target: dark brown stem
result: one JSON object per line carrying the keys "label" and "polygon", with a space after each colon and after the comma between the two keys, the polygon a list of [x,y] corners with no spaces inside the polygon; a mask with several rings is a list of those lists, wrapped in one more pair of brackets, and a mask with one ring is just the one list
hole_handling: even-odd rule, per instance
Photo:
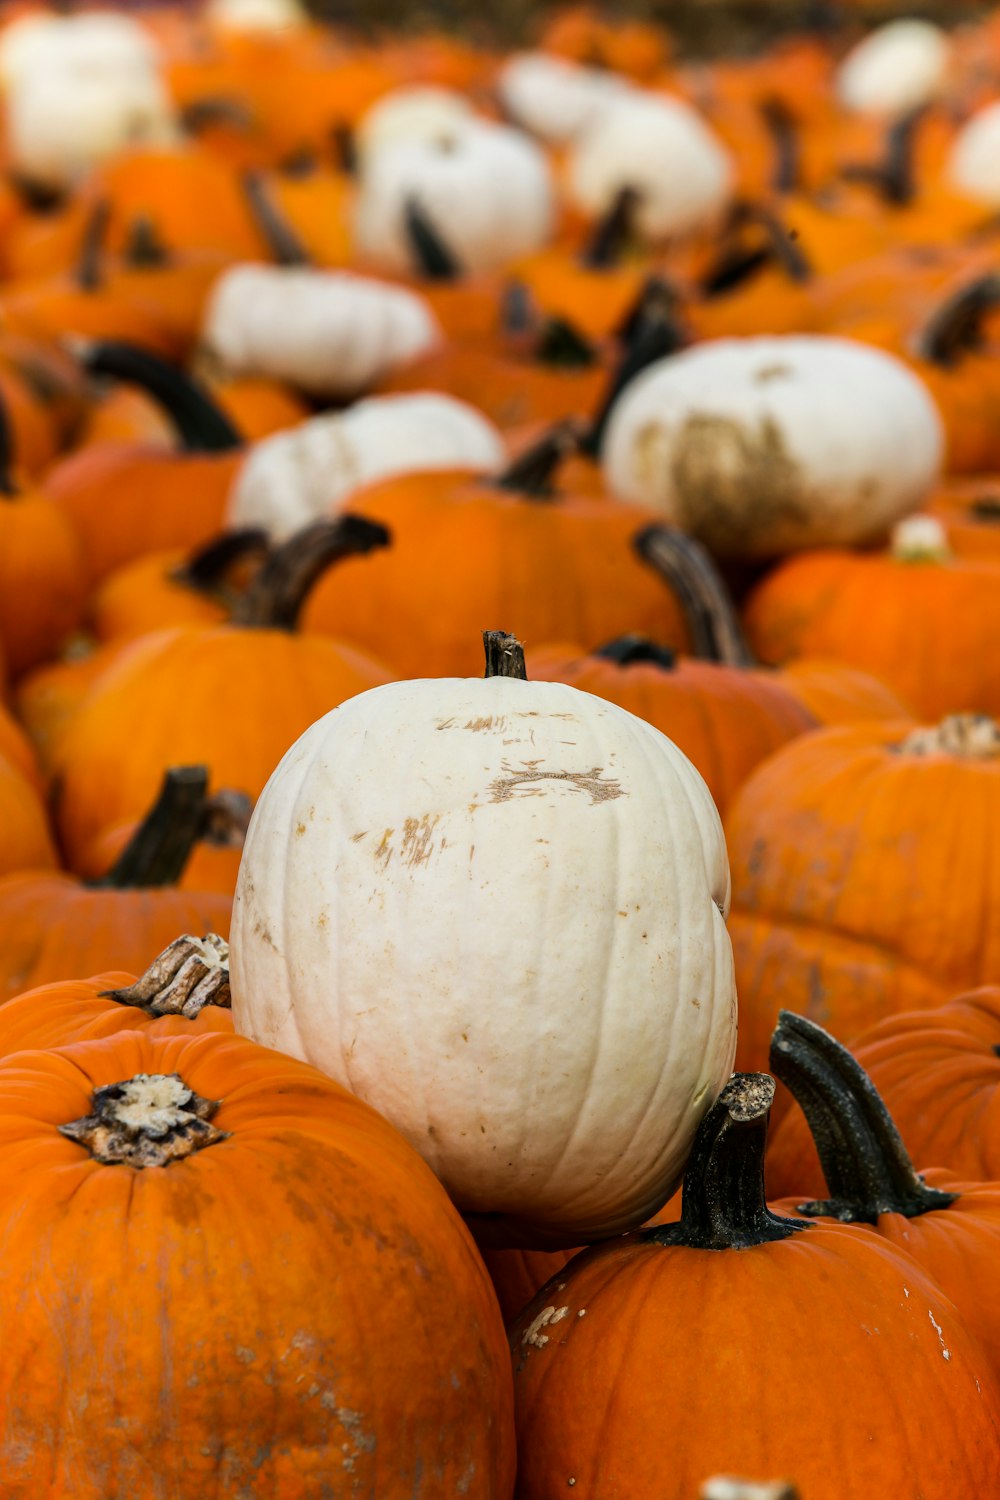
{"label": "dark brown stem", "polygon": [[592,654],[622,667],[639,664],[654,665],[668,671],[676,668],[677,656],[670,646],[661,645],[638,633],[629,633],[621,636],[596,649]]}
{"label": "dark brown stem", "polygon": [[764,1154],[769,1114],[775,1091],[774,1079],[765,1074],[736,1073],[702,1121],[695,1138],[683,1181],[681,1218],[678,1223],[637,1232],[645,1242],[707,1250],[738,1250],[788,1238],[809,1227],[804,1221],[781,1218],[767,1208],[764,1186]]}
{"label": "dark brown stem", "polygon": [[107,200],[101,199],[95,203],[88,216],[85,226],[78,259],[74,271],[74,280],[80,291],[96,291],[102,284],[102,262],[107,232],[110,223],[111,209]]}
{"label": "dark brown stem", "polygon": [[661,576],[679,599],[692,642],[692,653],[696,658],[744,668],[758,666],[746,640],[735,609],[724,583],[710,555],[701,543],[672,527],[654,524],[641,530],[632,542],[638,555]]}
{"label": "dark brown stem", "polygon": [[[810,280],[813,274],[811,265],[793,236],[776,213],[762,205],[746,202],[736,204],[730,217],[729,231],[732,238],[724,246],[718,257],[701,282],[702,293],[708,298],[723,295],[734,290],[766,265],[777,264],[791,282],[802,284]],[[746,245],[739,236],[749,227],[763,231],[763,242]]]}
{"label": "dark brown stem", "polygon": [[676,352],[685,345],[686,339],[677,316],[677,297],[672,287],[660,278],[651,278],[626,323],[627,332],[624,352],[612,375],[589,429],[582,442],[583,451],[593,456],[598,454],[613,410],[623,390],[647,366]]}
{"label": "dark brown stem", "polygon": [[887,132],[883,160],[877,163],[852,163],[843,167],[842,174],[847,180],[866,182],[874,186],[887,204],[901,207],[911,203],[918,191],[914,163],[914,150],[917,132],[928,111],[928,105],[922,104],[892,123]]}
{"label": "dark brown stem", "polygon": [[428,281],[451,282],[459,280],[463,274],[461,264],[446,242],[424,206],[412,195],[406,201],[404,212],[404,226],[408,242],[419,274]]}
{"label": "dark brown stem", "polygon": [[196,135],[202,131],[217,125],[229,125],[241,130],[250,131],[254,126],[253,118],[247,108],[240,100],[224,96],[205,95],[184,105],[180,112],[181,123],[186,132]]}
{"label": "dark brown stem", "polygon": [[542,326],[533,357],[540,363],[559,368],[590,368],[598,361],[593,347],[568,319],[554,316],[546,319]]}
{"label": "dark brown stem", "polygon": [[609,269],[619,264],[627,248],[633,233],[635,214],[641,200],[641,194],[635,187],[626,185],[619,190],[606,212],[598,221],[580,255],[580,263],[585,267],[596,270]]}
{"label": "dark brown stem", "polygon": [[231,598],[225,586],[225,574],[237,563],[257,557],[264,558],[270,549],[269,533],[260,529],[246,528],[223,533],[195,552],[171,574],[173,580],[201,594],[230,604]]}
{"label": "dark brown stem", "polygon": [[255,223],[267,244],[273,258],[279,266],[290,267],[311,266],[311,257],[303,244],[290,225],[277,209],[260,173],[250,170],[243,174],[242,183],[245,196]]}
{"label": "dark brown stem", "polygon": [[499,475],[489,481],[493,486],[541,501],[550,500],[554,493],[554,477],[560,463],[580,446],[579,428],[574,419],[569,419],[552,427],[534,444],[522,454]]}
{"label": "dark brown stem", "polygon": [[541,321],[541,316],[530,289],[521,281],[515,279],[506,283],[501,293],[499,320],[502,333],[509,339],[522,339],[534,334]]}
{"label": "dark brown stem", "polygon": [[283,544],[272,550],[263,566],[244,594],[237,600],[233,610],[232,623],[251,628],[294,630],[307,595],[320,575],[337,562],[349,556],[361,555],[390,544],[390,532],[380,524],[357,515],[345,514],[335,519],[317,522],[297,532]]}
{"label": "dark brown stem", "polygon": [[15,499],[22,492],[13,477],[14,456],[13,445],[13,433],[6,401],[0,398],[0,499]]}
{"label": "dark brown stem", "polygon": [[882,1213],[897,1213],[909,1218],[948,1207],[958,1196],[929,1187],[915,1171],[897,1129],[871,1079],[850,1052],[819,1026],[802,1016],[782,1010],[770,1047],[770,1067],[790,1090],[806,1115],[832,1199],[801,1206],[804,1213],[835,1217],[846,1222],[876,1223]]}
{"label": "dark brown stem", "polygon": [[62,1135],[89,1150],[94,1160],[107,1165],[124,1164],[136,1169],[161,1168],[226,1139],[226,1134],[210,1123],[220,1104],[197,1095],[179,1075],[140,1074],[94,1091],[89,1115],[57,1127]]}
{"label": "dark brown stem", "polygon": [[971,282],[945,301],[934,313],[918,336],[915,350],[920,357],[942,368],[949,368],[958,364],[964,354],[982,344],[982,323],[1000,302],[1000,273],[987,273]]}
{"label": "dark brown stem", "polygon": [[775,151],[775,160],[771,183],[772,190],[779,194],[791,193],[798,187],[800,174],[800,133],[798,123],[784,101],[775,96],[764,100],[760,106],[761,117],[771,135]]}
{"label": "dark brown stem", "polygon": [[353,177],[357,175],[359,166],[357,149],[353,129],[346,121],[339,121],[332,128],[330,134],[331,145],[333,149],[335,165],[346,175]]}
{"label": "dark brown stem", "polygon": [[204,765],[171,769],[166,773],[157,799],[110,871],[100,879],[90,883],[92,889],[149,889],[176,885],[182,876],[196,844],[201,837],[204,824],[209,774]]}
{"label": "dark brown stem", "polygon": [[157,402],[168,416],[187,452],[212,453],[228,452],[243,446],[243,438],[229,418],[201,385],[180,369],[146,350],[121,341],[107,340],[79,340],[80,361],[89,372],[137,385]]}
{"label": "dark brown stem", "polygon": [[143,213],[132,221],[129,228],[123,255],[124,260],[129,267],[137,269],[148,269],[157,268],[169,264],[170,254],[159,235],[154,221]]}
{"label": "dark brown stem", "polygon": [[485,670],[484,674],[485,678],[506,677],[521,680],[528,680],[523,646],[514,636],[502,631],[483,631],[483,638],[485,657]]}

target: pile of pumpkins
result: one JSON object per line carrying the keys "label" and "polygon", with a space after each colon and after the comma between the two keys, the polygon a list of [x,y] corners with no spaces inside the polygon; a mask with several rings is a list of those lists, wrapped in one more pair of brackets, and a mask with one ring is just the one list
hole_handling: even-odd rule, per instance
{"label": "pile of pumpkins", "polygon": [[315,21],[293,0],[58,6],[24,0],[0,16],[0,1354],[0,1488],[5,1500],[515,1500],[949,1500],[1000,1486],[1000,669],[1000,10],[950,30],[906,18],[864,33],[855,6],[751,56],[685,59],[665,26],[564,9],[515,53],[436,33],[361,38]]}

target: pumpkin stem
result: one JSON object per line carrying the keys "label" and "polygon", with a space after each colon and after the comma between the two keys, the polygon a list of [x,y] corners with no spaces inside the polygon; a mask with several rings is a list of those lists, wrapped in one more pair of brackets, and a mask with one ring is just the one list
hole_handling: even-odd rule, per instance
{"label": "pumpkin stem", "polygon": [[914,730],[895,747],[897,753],[917,756],[946,755],[965,760],[990,760],[1000,758],[1000,725],[986,714],[965,713],[947,716],[936,726],[923,726]]}
{"label": "pumpkin stem", "polygon": [[624,325],[625,347],[582,443],[582,450],[593,457],[598,454],[612,411],[623,389],[647,366],[678,351],[687,342],[677,316],[677,297],[673,288],[660,277],[651,277]]}
{"label": "pumpkin stem", "polygon": [[915,347],[917,355],[942,368],[949,368],[958,364],[965,353],[981,345],[983,320],[1000,303],[1000,274],[989,273],[977,278],[948,298],[934,313],[918,336]]}
{"label": "pumpkin stem", "polygon": [[525,495],[535,500],[546,500],[552,498],[554,474],[565,457],[580,447],[579,427],[574,419],[568,419],[553,426],[537,441],[516,459],[500,474],[487,481],[495,487]]}
{"label": "pumpkin stem", "polygon": [[122,258],[129,267],[137,269],[157,268],[168,264],[170,260],[169,251],[160,237],[154,221],[148,215],[142,214],[130,223]]}
{"label": "pumpkin stem", "polygon": [[633,186],[626,185],[619,189],[608,208],[597,222],[579,257],[581,266],[595,270],[610,269],[621,262],[633,232],[635,213],[641,200],[641,193]]}
{"label": "pumpkin stem", "polygon": [[638,633],[626,633],[596,649],[592,654],[621,666],[637,664],[654,664],[668,671],[676,667],[677,655],[669,646],[657,644],[649,638]]}
{"label": "pumpkin stem", "polygon": [[201,385],[177,367],[146,350],[122,341],[77,339],[72,342],[82,364],[92,374],[105,376],[137,385],[164,409],[176,431],[186,452],[211,453],[229,452],[244,445],[244,440],[232,422]]}
{"label": "pumpkin stem", "polygon": [[784,101],[775,95],[761,101],[759,111],[763,122],[770,133],[775,152],[774,168],[771,183],[772,190],[780,195],[793,192],[799,184],[800,170],[800,136],[798,122]]}
{"label": "pumpkin stem", "polygon": [[451,282],[459,280],[462,274],[461,264],[450,248],[426,210],[416,197],[411,196],[406,199],[404,214],[404,227],[409,245],[420,275],[428,281]]}
{"label": "pumpkin stem", "polygon": [[533,356],[538,362],[559,368],[590,368],[598,361],[593,346],[574,326],[569,320],[558,316],[553,316],[546,319],[542,326]]}
{"label": "pumpkin stem", "polygon": [[13,433],[6,401],[0,399],[0,499],[14,499],[21,493],[20,488],[13,478],[14,450]]}
{"label": "pumpkin stem", "polygon": [[130,1079],[96,1089],[91,1098],[91,1114],[58,1127],[60,1134],[88,1149],[95,1160],[106,1165],[124,1164],[139,1169],[167,1166],[228,1137],[210,1123],[220,1104],[197,1095],[179,1075],[138,1074]]}
{"label": "pumpkin stem", "polygon": [[211,933],[200,939],[190,935],[179,937],[163,950],[139,979],[129,987],[100,992],[101,997],[141,1009],[150,1016],[177,1014],[193,1020],[207,1004],[231,1009],[228,943],[217,934]]}
{"label": "pumpkin stem", "polygon": [[672,527],[654,524],[641,530],[634,539],[633,545],[640,558],[659,574],[678,597],[692,643],[692,653],[696,658],[736,667],[755,667],[757,663],[746,640],[734,605],[713,560],[701,543]]}
{"label": "pumpkin stem", "polygon": [[180,123],[185,133],[196,136],[206,130],[218,125],[228,125],[248,133],[254,128],[254,120],[246,105],[236,98],[219,95],[205,95],[183,105],[180,110]]}
{"label": "pumpkin stem", "polygon": [[505,677],[521,680],[528,680],[523,645],[514,636],[502,631],[483,631],[483,640],[485,655],[485,667],[484,678]]}
{"label": "pumpkin stem", "polygon": [[335,166],[347,176],[356,177],[358,173],[359,162],[355,137],[352,127],[345,121],[337,121],[330,131],[330,140],[333,151]]}
{"label": "pumpkin stem", "polygon": [[262,235],[276,264],[285,267],[304,267],[312,264],[311,258],[302,242],[284,217],[279,212],[268,190],[261,173],[249,169],[242,175],[242,187],[255,224]]}
{"label": "pumpkin stem", "polygon": [[783,1010],[771,1041],[770,1066],[777,1077],[788,1087],[805,1114],[831,1195],[831,1200],[801,1205],[803,1213],[835,1217],[846,1222],[876,1223],[882,1213],[898,1213],[909,1218],[947,1207],[958,1196],[929,1187],[915,1171],[894,1122],[869,1076],[849,1051],[812,1020]]}
{"label": "pumpkin stem", "polygon": [[527,338],[535,332],[540,322],[540,315],[530,288],[522,281],[514,279],[507,282],[500,294],[499,320],[501,332],[510,340]]}
{"label": "pumpkin stem", "polygon": [[768,1119],[775,1089],[774,1079],[766,1074],[735,1073],[703,1118],[695,1138],[683,1180],[681,1221],[638,1232],[641,1238],[658,1244],[709,1250],[736,1250],[785,1239],[809,1227],[804,1221],[781,1218],[768,1210],[764,1187],[764,1156]]}
{"label": "pumpkin stem", "polygon": [[917,183],[914,165],[914,150],[918,128],[928,113],[929,105],[921,104],[894,121],[887,130],[883,160],[877,163],[852,163],[844,166],[841,175],[848,180],[868,183],[877,188],[884,202],[891,205],[902,207],[912,202],[917,192]]}
{"label": "pumpkin stem", "polygon": [[361,555],[390,544],[390,533],[383,525],[360,516],[345,514],[331,520],[319,521],[297,532],[281,545],[271,550],[264,564],[246,591],[234,604],[231,623],[251,628],[294,630],[307,595],[320,575],[337,562],[352,555]]}
{"label": "pumpkin stem", "polygon": [[111,208],[107,200],[101,198],[93,205],[86,222],[79,255],[74,272],[74,280],[80,291],[96,291],[102,284],[102,261],[106,236],[110,222]]}
{"label": "pumpkin stem", "polygon": [[265,530],[254,528],[246,528],[223,533],[195,552],[170,575],[173,580],[196,592],[218,600],[224,604],[232,604],[232,594],[226,587],[225,578],[228,570],[241,561],[266,556],[270,548],[270,537]]}
{"label": "pumpkin stem", "polygon": [[90,884],[91,889],[148,889],[175,885],[180,879],[204,828],[207,803],[208,771],[203,765],[169,769],[164,777],[158,797],[109,872]]}
{"label": "pumpkin stem", "polygon": [[[795,239],[778,215],[764,206],[742,201],[734,207],[729,223],[730,241],[723,246],[718,257],[702,279],[701,290],[705,297],[712,298],[734,290],[758,270],[769,264],[777,264],[792,283],[802,284],[810,280],[813,274],[811,266]],[[748,246],[740,240],[739,234],[749,226],[764,230],[764,242]]]}

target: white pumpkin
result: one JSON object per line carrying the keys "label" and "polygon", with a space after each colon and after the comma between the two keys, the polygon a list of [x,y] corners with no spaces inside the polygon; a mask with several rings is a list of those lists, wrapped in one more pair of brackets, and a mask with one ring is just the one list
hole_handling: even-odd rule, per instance
{"label": "white pumpkin", "polygon": [[358,395],[395,367],[428,351],[443,337],[426,299],[406,288],[344,272],[245,264],[231,267],[215,283],[204,313],[202,342],[227,371],[239,375],[260,375],[275,378],[317,397],[347,399]]}
{"label": "white pumpkin", "polygon": [[315,1064],[378,1109],[416,1146],[465,1213],[500,1217],[496,1237],[569,1245],[622,1232],[659,1208],[677,1184],[697,1123],[729,1077],[735,1048],[736,1004],[728,933],[729,873],[722,827],[704,782],[686,757],[656,729],[620,708],[566,685],[495,677],[398,682],[360,695],[317,722],[285,756],[257,802],[240,871],[229,950],[236,1030]]}
{"label": "white pumpkin", "polygon": [[125,72],[156,70],[160,60],[160,50],[151,32],[135,19],[121,12],[95,10],[67,16],[41,10],[28,12],[13,20],[0,31],[0,79],[8,89],[29,74],[68,67],[75,71],[100,72],[109,77]]}
{"label": "white pumpkin", "polygon": [[633,187],[640,195],[634,222],[640,233],[652,241],[683,235],[712,222],[723,212],[733,192],[734,170],[728,153],[700,116],[684,102],[668,97],[635,90],[598,114],[590,127],[584,130],[571,148],[568,161],[568,188],[577,207],[593,218],[601,217],[625,187]]}
{"label": "white pumpkin", "polygon": [[16,173],[36,184],[57,189],[72,187],[86,172],[129,146],[169,145],[178,137],[175,110],[163,82],[155,71],[122,69],[110,75],[101,68],[77,70],[73,65],[33,69],[20,76],[7,95],[6,126],[10,162]]}
{"label": "white pumpkin", "polygon": [[943,431],[939,414],[925,386],[903,363],[886,352],[846,339],[805,335],[713,340],[651,365],[624,389],[608,421],[601,457],[605,481],[615,497],[647,504],[721,554],[774,555],[812,546],[860,543],[883,535],[898,518],[918,508],[938,476],[943,454]]}
{"label": "white pumpkin", "polygon": [[441,393],[419,393],[368,398],[341,412],[326,413],[263,440],[252,447],[237,476],[228,504],[228,525],[235,527],[262,527],[277,541],[344,506],[359,487],[401,472],[455,468],[494,472],[506,461],[505,447],[499,430],[474,407]]}
{"label": "white pumpkin", "polygon": [[362,116],[355,133],[355,141],[359,154],[367,156],[396,140],[425,140],[444,139],[450,142],[454,135],[476,121],[477,117],[470,102],[457,91],[430,85],[399,88],[383,95]]}
{"label": "white pumpkin", "polygon": [[884,115],[902,114],[938,97],[947,85],[952,55],[951,41],[941,28],[927,21],[907,18],[889,22],[873,31],[855,46],[841,62],[835,77],[836,92],[842,104],[853,111]]}
{"label": "white pumpkin", "polygon": [[539,51],[517,53],[505,60],[498,75],[497,88],[506,113],[519,125],[550,144],[562,145],[573,139],[594,122],[609,104],[617,102],[632,91],[632,86],[621,76],[600,69],[583,67],[553,54]]}
{"label": "white pumpkin", "polygon": [[204,13],[210,24],[222,31],[241,32],[280,32],[302,27],[308,24],[308,14],[298,0],[209,0]]}
{"label": "white pumpkin", "polygon": [[1000,102],[986,106],[973,115],[956,134],[951,146],[944,170],[945,178],[953,188],[989,205],[1000,206]]}
{"label": "white pumpkin", "polygon": [[540,247],[550,235],[554,214],[553,188],[546,156],[528,136],[512,128],[476,122],[450,134],[424,139],[391,141],[365,159],[354,228],[360,252],[373,263],[403,275],[418,267],[406,228],[407,203],[413,201],[421,205],[465,272],[495,270]]}

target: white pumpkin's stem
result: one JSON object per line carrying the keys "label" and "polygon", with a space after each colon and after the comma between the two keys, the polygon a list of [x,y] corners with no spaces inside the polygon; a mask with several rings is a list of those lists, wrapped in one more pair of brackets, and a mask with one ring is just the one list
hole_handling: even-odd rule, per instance
{"label": "white pumpkin's stem", "polygon": [[176,1014],[193,1020],[207,1004],[231,1009],[228,944],[217,934],[211,933],[200,939],[190,935],[181,936],[163,950],[139,979],[132,986],[100,992],[102,996],[121,1004],[138,1008],[153,1016]]}
{"label": "white pumpkin's stem", "polygon": [[179,1075],[138,1074],[129,1079],[97,1089],[91,1097],[91,1114],[58,1127],[60,1134],[85,1147],[96,1161],[106,1165],[126,1165],[136,1169],[165,1167],[228,1138],[226,1134],[210,1123],[220,1104],[197,1095]]}
{"label": "white pumpkin's stem", "polygon": [[520,680],[528,680],[523,645],[511,634],[501,631],[483,631],[483,638],[485,657],[485,670],[484,674],[485,678],[504,677]]}
{"label": "white pumpkin's stem", "polygon": [[967,352],[981,344],[984,319],[1000,304],[1000,274],[988,273],[973,280],[950,297],[938,307],[915,340],[915,351],[918,356],[942,368],[955,367]]}
{"label": "white pumpkin's stem", "polygon": [[304,245],[285,218],[279,212],[260,173],[254,170],[247,170],[242,177],[243,191],[253,219],[266,242],[276,263],[284,267],[305,267],[313,265],[313,261]]}
{"label": "white pumpkin's stem", "polygon": [[284,543],[270,550],[262,567],[245,592],[233,603],[232,623],[250,628],[294,630],[308,594],[317,580],[327,569],[346,557],[362,555],[390,544],[390,534],[387,528],[366,518],[348,513],[331,520],[319,521],[297,532]]}
{"label": "white pumpkin's stem", "polygon": [[637,1232],[643,1242],[708,1250],[739,1250],[790,1237],[808,1228],[806,1221],[781,1218],[768,1209],[764,1188],[764,1154],[769,1114],[775,1091],[775,1081],[767,1074],[736,1073],[701,1121],[688,1161],[683,1184],[680,1222]]}
{"label": "white pumpkin's stem", "polygon": [[945,528],[936,517],[924,515],[914,515],[899,521],[893,529],[890,542],[891,555],[897,561],[908,563],[937,562],[947,561],[952,555]]}
{"label": "white pumpkin's stem", "polygon": [[967,713],[945,717],[937,726],[921,727],[913,731],[894,747],[898,753],[919,756],[946,755],[967,760],[992,760],[1000,758],[1000,725],[988,715]]}
{"label": "white pumpkin's stem", "polygon": [[654,524],[639,532],[632,542],[638,555],[661,576],[679,599],[692,642],[692,653],[696,658],[738,667],[752,667],[757,665],[744,634],[735,608],[724,583],[710,555],[701,543],[674,528]]}
{"label": "white pumpkin's stem", "polygon": [[929,1187],[916,1172],[892,1118],[871,1079],[851,1053],[822,1028],[806,1018],[783,1010],[771,1041],[769,1062],[772,1072],[790,1090],[806,1117],[831,1196],[828,1201],[803,1203],[799,1209],[810,1216],[834,1217],[844,1222],[876,1224],[881,1213],[895,1213],[910,1218],[949,1207],[959,1195]]}
{"label": "white pumpkin's stem", "polygon": [[167,415],[187,452],[220,453],[243,447],[243,438],[230,419],[200,384],[182,370],[146,350],[123,341],[76,338],[69,341],[80,362],[89,373],[136,385],[157,402]]}

